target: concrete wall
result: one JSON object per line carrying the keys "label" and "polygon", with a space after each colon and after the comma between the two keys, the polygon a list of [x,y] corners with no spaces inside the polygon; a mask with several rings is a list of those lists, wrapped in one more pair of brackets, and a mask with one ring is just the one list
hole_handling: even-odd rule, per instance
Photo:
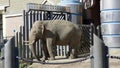
{"label": "concrete wall", "polygon": [[22,15],[24,9],[25,11],[27,7],[27,3],[34,3],[45,4],[43,3],[49,4],[56,5],[62,0],[0,0],[0,7],[2,5],[3,6],[7,6],[6,10],[3,14],[3,36],[6,37],[13,36],[14,35],[14,31],[12,30],[16,29],[14,30],[19,31],[19,26],[21,26],[23,22]]}
{"label": "concrete wall", "polygon": [[9,5],[9,1],[11,0],[0,0],[0,6],[3,5]]}
{"label": "concrete wall", "polygon": [[4,19],[4,23],[3,27],[4,25],[3,30],[4,28],[3,32],[3,36],[8,38],[14,35],[15,32],[14,31],[14,30],[17,31],[21,30],[20,29],[21,24],[22,26],[23,20],[22,14],[16,14],[14,15],[3,15]]}
{"label": "concrete wall", "polygon": [[53,4],[56,4],[60,2],[60,0],[0,0],[0,5],[5,5],[9,6],[7,9],[6,14],[13,14],[22,13],[22,11],[26,9],[26,4],[29,3],[37,3],[41,4],[47,1]]}
{"label": "concrete wall", "polygon": [[14,30],[19,31],[19,27],[22,25],[23,21],[23,16],[22,18],[23,10],[26,10],[27,8],[27,3],[36,3],[43,4],[47,2],[47,4],[57,5],[55,4],[59,3],[60,0],[2,0],[2,3],[0,0],[0,5],[4,6],[2,5],[8,5],[7,9],[6,7],[6,12],[4,12],[3,17],[3,37],[10,37],[14,35]]}

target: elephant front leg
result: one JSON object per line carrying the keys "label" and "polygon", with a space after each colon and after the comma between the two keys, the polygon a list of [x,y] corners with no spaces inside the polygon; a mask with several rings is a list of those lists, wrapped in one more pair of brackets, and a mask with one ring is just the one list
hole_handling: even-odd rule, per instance
{"label": "elephant front leg", "polygon": [[77,50],[76,52],[77,48],[74,46],[72,46],[70,50],[70,54],[69,58],[72,59],[76,58],[77,56]]}
{"label": "elephant front leg", "polygon": [[55,57],[53,53],[53,39],[52,38],[48,38],[46,39],[48,51],[50,58],[50,60],[55,60]]}
{"label": "elephant front leg", "polygon": [[48,59],[48,56],[47,53],[48,55],[47,50],[48,52],[47,47],[45,41],[41,41],[42,52],[42,56],[41,61],[43,61],[43,62]]}

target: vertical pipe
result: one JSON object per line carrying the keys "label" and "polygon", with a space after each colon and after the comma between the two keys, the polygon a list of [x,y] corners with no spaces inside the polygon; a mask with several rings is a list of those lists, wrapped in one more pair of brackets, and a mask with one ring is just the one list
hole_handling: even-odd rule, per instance
{"label": "vertical pipe", "polygon": [[107,55],[108,49],[105,49],[105,45],[102,41],[102,40],[98,38],[100,37],[97,37],[94,33],[94,44],[93,51],[94,63],[93,68],[108,68],[108,60]]}
{"label": "vertical pipe", "polygon": [[91,46],[90,49],[90,54],[91,64],[91,68],[94,68],[94,62],[93,51],[93,46]]}
{"label": "vertical pipe", "polygon": [[60,1],[59,5],[64,6],[70,7],[71,19],[71,21],[75,23],[80,24],[82,23],[82,4],[78,1],[80,0],[61,0],[61,3]]}
{"label": "vertical pipe", "polygon": [[107,46],[111,48],[115,48],[120,47],[120,0],[101,0],[101,24],[102,30],[101,28],[103,40]]}
{"label": "vertical pipe", "polygon": [[[4,57],[4,47],[2,47],[1,50],[1,57],[5,58]],[[4,68],[4,60],[2,60],[2,68]]]}
{"label": "vertical pipe", "polygon": [[4,52],[5,54],[4,53],[5,61],[4,68],[15,68],[15,50],[14,52],[15,46],[15,37],[11,38],[5,45],[5,49]]}

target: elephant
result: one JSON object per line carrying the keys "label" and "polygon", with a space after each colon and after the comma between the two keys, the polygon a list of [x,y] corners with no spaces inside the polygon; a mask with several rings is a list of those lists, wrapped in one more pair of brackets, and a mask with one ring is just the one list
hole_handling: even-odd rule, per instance
{"label": "elephant", "polygon": [[36,56],[35,51],[35,44],[37,40],[38,42],[39,38],[42,42],[43,43],[42,48],[42,52],[43,56],[42,60],[46,60],[48,57],[46,55],[47,51],[48,53],[50,58],[48,59],[53,60],[55,60],[55,56],[53,52],[53,47],[56,45],[69,45],[71,47],[70,52],[70,56],[68,57],[72,59],[77,57],[77,46],[81,44],[82,31],[79,26],[80,25],[75,24],[72,22],[64,20],[45,20],[43,21],[38,21],[34,22],[33,26],[30,31],[29,38],[29,43],[30,43],[29,47],[33,54],[35,58],[39,61],[40,61],[38,57]]}

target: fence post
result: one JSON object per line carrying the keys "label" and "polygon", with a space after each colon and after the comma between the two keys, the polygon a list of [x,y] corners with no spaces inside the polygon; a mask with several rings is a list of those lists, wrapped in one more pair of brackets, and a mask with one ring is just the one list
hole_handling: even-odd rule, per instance
{"label": "fence post", "polygon": [[97,37],[94,33],[94,37],[93,35],[94,39],[94,43],[93,50],[93,56],[94,60],[93,63],[94,63],[92,67],[95,68],[108,68],[108,60],[107,53],[108,55],[108,50],[105,45],[99,37]]}
{"label": "fence post", "polygon": [[5,45],[4,54],[5,59],[4,62],[4,68],[18,68],[14,66],[16,66],[16,61],[15,63],[16,58],[15,53],[15,37],[13,37],[9,40],[8,41]]}

